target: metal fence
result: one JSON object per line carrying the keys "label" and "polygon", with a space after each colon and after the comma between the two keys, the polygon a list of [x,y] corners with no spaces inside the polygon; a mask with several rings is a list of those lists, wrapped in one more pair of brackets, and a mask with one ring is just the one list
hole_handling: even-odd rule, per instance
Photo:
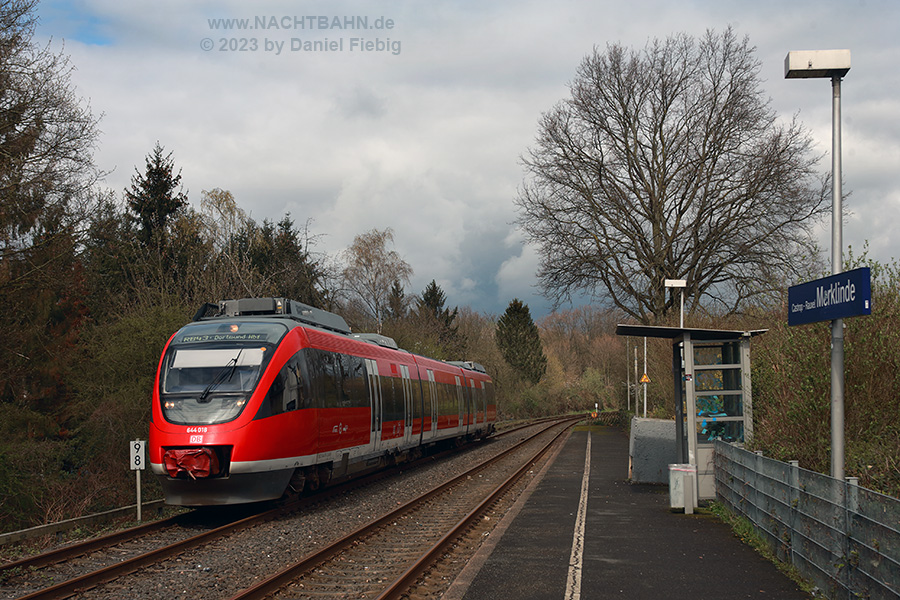
{"label": "metal fence", "polygon": [[[58,535],[76,528],[103,523],[118,518],[127,517],[132,514],[136,513],[136,504],[128,506],[94,514],[37,526],[28,529],[4,533],[0,533],[0,546],[11,543],[18,542],[54,534]],[[155,500],[142,503],[142,509],[146,515],[154,508],[161,511],[164,506],[164,500]]]}
{"label": "metal fence", "polygon": [[715,471],[717,499],[751,522],[779,559],[795,566],[801,576],[813,582],[825,596],[834,600],[847,598],[884,599],[900,599],[900,500],[860,487],[851,479],[846,482],[800,468],[796,461],[785,463],[764,457],[717,440],[715,447]]}

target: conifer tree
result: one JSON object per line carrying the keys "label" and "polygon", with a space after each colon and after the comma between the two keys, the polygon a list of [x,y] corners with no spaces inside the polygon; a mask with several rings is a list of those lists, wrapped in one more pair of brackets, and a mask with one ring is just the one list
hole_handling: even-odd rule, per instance
{"label": "conifer tree", "polygon": [[163,233],[171,217],[187,204],[187,196],[181,189],[181,172],[175,173],[174,161],[171,152],[166,155],[162,146],[157,142],[152,152],[146,158],[145,172],[141,173],[136,167],[131,186],[125,193],[129,208],[136,215],[141,227],[140,234],[141,241],[145,244],[150,244],[155,237]]}
{"label": "conifer tree", "polygon": [[538,383],[545,373],[547,365],[547,359],[543,352],[542,344],[537,327],[531,317],[529,307],[517,299],[513,299],[509,304],[504,314],[497,323],[496,336],[497,343],[506,361],[524,378],[533,384]]}
{"label": "conifer tree", "polygon": [[458,307],[451,309],[445,307],[446,295],[436,281],[432,280],[425,288],[417,301],[416,310],[416,315],[419,326],[425,331],[430,330],[436,335],[441,351],[445,356],[460,360],[466,349],[466,337],[459,332],[459,324],[457,323]]}
{"label": "conifer tree", "polygon": [[392,285],[388,299],[388,318],[396,320],[402,319],[407,315],[409,301],[404,291],[403,286],[398,279]]}
{"label": "conifer tree", "polygon": [[418,302],[418,310],[421,315],[433,317],[441,327],[449,332],[455,333],[457,328],[452,325],[457,316],[458,311],[457,307],[451,311],[445,307],[446,296],[442,289],[437,285],[435,280],[432,280],[423,291],[421,298]]}

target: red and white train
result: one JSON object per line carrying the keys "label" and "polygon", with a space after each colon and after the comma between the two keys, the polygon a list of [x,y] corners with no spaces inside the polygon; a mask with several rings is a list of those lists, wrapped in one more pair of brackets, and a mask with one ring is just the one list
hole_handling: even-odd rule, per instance
{"label": "red and white train", "polygon": [[246,503],[278,498],[290,489],[297,492],[420,455],[423,449],[436,443],[485,437],[493,432],[496,415],[492,380],[477,363],[447,363],[403,351],[389,338],[373,334],[352,334],[342,317],[284,298],[251,298],[204,305],[192,321],[170,337],[159,364],[154,390],[149,439],[151,469],[160,479],[168,504],[194,506]]}

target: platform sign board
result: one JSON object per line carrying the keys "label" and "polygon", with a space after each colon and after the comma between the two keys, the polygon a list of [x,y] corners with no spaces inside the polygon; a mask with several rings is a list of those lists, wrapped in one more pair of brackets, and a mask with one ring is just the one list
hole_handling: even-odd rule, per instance
{"label": "platform sign board", "polygon": [[869,267],[864,267],[790,287],[788,291],[788,325],[793,326],[871,314],[871,276]]}

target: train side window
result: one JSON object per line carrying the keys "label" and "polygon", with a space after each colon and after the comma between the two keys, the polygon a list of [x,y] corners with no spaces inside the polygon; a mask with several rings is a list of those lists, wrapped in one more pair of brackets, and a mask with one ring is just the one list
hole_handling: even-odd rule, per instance
{"label": "train side window", "polygon": [[382,389],[382,401],[384,421],[398,421],[403,420],[405,412],[401,381],[399,378],[391,376],[381,377]]}
{"label": "train side window", "polygon": [[309,396],[305,374],[305,361],[302,355],[298,354],[291,358],[274,378],[258,413],[256,418],[263,418],[295,410],[302,407],[309,407]]}
{"label": "train side window", "polygon": [[308,373],[309,385],[308,389],[309,395],[309,403],[310,407],[319,408],[323,406],[322,401],[324,394],[324,379],[323,366],[321,357],[322,353],[318,350],[314,349],[309,349],[305,351],[306,355],[306,365]]}
{"label": "train side window", "polygon": [[392,378],[389,376],[382,376],[380,379],[380,384],[381,388],[380,393],[382,401],[382,409],[383,421],[389,421],[393,420],[393,415],[392,411],[393,407],[393,391]]}
{"label": "train side window", "polygon": [[347,382],[346,387],[350,402],[350,406],[357,407],[367,407],[368,403],[367,386],[364,359],[360,357],[347,355]]}
{"label": "train side window", "polygon": [[311,375],[308,358],[308,350],[301,350],[295,357],[296,365],[295,369],[298,377],[298,387],[297,391],[298,399],[297,406],[304,409],[314,407],[314,397],[312,393],[311,383]]}
{"label": "train side window", "polygon": [[258,417],[266,417],[284,413],[283,409],[285,393],[285,369],[283,368],[275,377],[270,386],[259,412]]}
{"label": "train side window", "polygon": [[325,408],[336,408],[341,406],[340,401],[339,393],[341,374],[340,363],[334,354],[329,352],[323,352],[320,354],[322,369],[322,406]]}
{"label": "train side window", "polygon": [[349,407],[354,405],[353,398],[354,397],[352,367],[352,356],[344,354],[337,354],[335,357],[336,373],[338,386],[339,402],[339,406],[344,407]]}
{"label": "train side window", "polygon": [[439,414],[444,415],[452,414],[454,411],[451,405],[451,399],[449,386],[445,383],[438,383],[439,393]]}
{"label": "train side window", "polygon": [[284,367],[285,388],[284,399],[284,411],[290,411],[309,407],[308,396],[305,389],[306,385],[304,362],[302,355],[298,354],[293,357]]}

